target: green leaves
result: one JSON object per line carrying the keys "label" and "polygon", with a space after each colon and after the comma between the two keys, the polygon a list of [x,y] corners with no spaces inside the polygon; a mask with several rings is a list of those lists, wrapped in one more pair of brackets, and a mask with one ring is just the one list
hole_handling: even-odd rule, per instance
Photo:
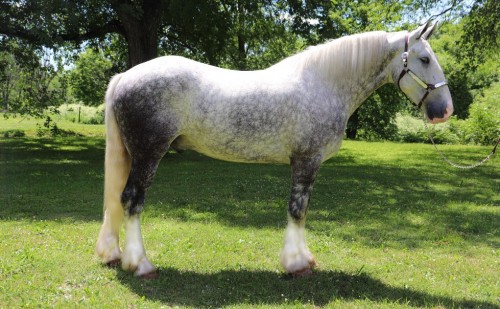
{"label": "green leaves", "polygon": [[113,65],[101,52],[97,52],[90,48],[80,54],[75,62],[76,68],[69,72],[69,82],[71,86],[72,93],[75,98],[87,105],[96,106],[102,104],[107,85],[112,75],[111,69]]}
{"label": "green leaves", "polygon": [[65,100],[66,92],[65,83],[64,79],[57,75],[57,66],[62,66],[61,56],[48,49],[36,49],[34,46],[15,39],[11,39],[3,42],[2,48],[6,50],[0,52],[0,88],[1,93],[0,102],[5,112],[18,112],[28,116],[41,117],[46,109],[50,106],[58,106]]}
{"label": "green leaves", "polygon": [[498,58],[498,48],[500,45],[500,39],[499,35],[500,31],[500,2],[493,0],[476,0],[473,5],[469,15],[464,18],[464,32],[461,38],[461,47],[468,56],[480,61],[472,62],[473,65],[480,63],[488,55],[488,51],[495,51]]}

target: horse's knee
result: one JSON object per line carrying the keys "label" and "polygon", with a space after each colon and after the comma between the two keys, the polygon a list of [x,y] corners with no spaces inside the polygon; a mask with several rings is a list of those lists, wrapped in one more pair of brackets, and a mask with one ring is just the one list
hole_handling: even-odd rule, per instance
{"label": "horse's knee", "polygon": [[148,158],[149,159],[139,160],[133,159],[132,166],[126,185],[121,195],[121,202],[127,215],[141,214],[144,204],[146,191],[152,182],[160,159]]}
{"label": "horse's knee", "polygon": [[292,172],[292,186],[289,204],[288,205],[288,212],[293,219],[299,222],[305,219],[307,212],[310,197],[313,187],[316,175],[319,169],[321,162],[321,156],[317,155],[312,158],[291,158]]}
{"label": "horse's knee", "polygon": [[136,185],[131,182],[128,182],[121,196],[121,202],[127,215],[131,216],[132,215],[139,214],[143,211],[145,196],[145,188]]}
{"label": "horse's knee", "polygon": [[305,219],[307,212],[312,186],[305,188],[293,188],[288,206],[288,211],[291,217],[297,221],[301,221]]}

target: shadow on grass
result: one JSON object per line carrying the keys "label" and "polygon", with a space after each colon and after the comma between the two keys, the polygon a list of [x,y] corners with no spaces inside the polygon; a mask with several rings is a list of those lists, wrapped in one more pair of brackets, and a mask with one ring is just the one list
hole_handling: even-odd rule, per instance
{"label": "shadow on grass", "polygon": [[310,277],[292,279],[284,275],[267,271],[258,271],[238,270],[222,271],[210,274],[204,274],[167,268],[159,270],[159,278],[151,281],[140,280],[121,270],[117,270],[119,280],[136,294],[153,301],[158,301],[169,306],[218,307],[236,305],[305,305],[324,306],[333,301],[357,300],[370,301],[378,303],[398,303],[402,305],[421,307],[471,308],[499,308],[495,304],[479,301],[459,299],[455,299],[445,296],[438,296],[404,287],[396,287],[388,285],[363,273],[353,274],[331,271],[316,271]]}
{"label": "shadow on grass", "polygon": [[67,138],[0,138],[0,206],[0,219],[54,220],[58,219],[71,220],[100,220],[102,216],[102,211],[104,140],[100,138],[65,137]]}
{"label": "shadow on grass", "polygon": [[[354,153],[344,151],[324,164],[317,179],[311,201],[307,225],[311,230],[329,234],[333,228],[354,225],[355,229],[339,231],[344,238],[350,240],[354,239],[366,245],[378,246],[384,242],[391,241],[402,247],[418,247],[427,240],[440,241],[451,233],[476,242],[483,242],[500,249],[498,238],[489,236],[498,234],[497,224],[500,220],[500,214],[491,210],[491,206],[500,206],[500,198],[497,193],[499,188],[495,179],[497,170],[484,168],[466,172],[442,166],[437,168],[433,159],[429,164],[428,154],[414,154],[414,159],[397,164],[381,164],[365,159],[357,160]],[[286,207],[289,195],[290,169],[284,165],[268,165],[234,164],[213,160],[194,153],[174,154],[164,160],[158,171],[158,176],[149,193],[148,211],[159,213],[185,221],[216,221],[230,226],[269,227],[283,227],[286,221]],[[413,166],[412,162],[422,162],[423,166]]]}
{"label": "shadow on grass", "polygon": [[[370,149],[360,152],[344,149],[336,157],[324,163],[318,177],[312,198],[308,222],[309,229],[325,235],[337,233],[346,240],[354,240],[367,245],[377,246],[388,241],[404,247],[417,247],[433,236],[437,242],[451,233],[464,238],[499,248],[498,235],[499,213],[491,211],[491,206],[500,206],[498,171],[495,165],[466,172],[444,167],[439,158],[428,159],[437,155],[432,148],[424,149],[406,145],[403,150],[412,153],[400,157],[399,162],[382,163],[370,158]],[[236,164],[214,160],[189,151],[182,154],[169,153],[163,160],[147,197],[145,211],[150,216],[163,215],[188,222],[199,221],[215,221],[229,226],[282,228],[286,222],[286,212],[290,183],[290,168],[285,165]],[[73,138],[60,139],[0,139],[1,186],[0,191],[0,218],[101,220],[102,212],[104,140],[100,138]],[[391,151],[390,146],[374,144],[381,151]],[[345,229],[346,225],[358,226],[354,229]],[[449,153],[461,154],[461,150]]]}

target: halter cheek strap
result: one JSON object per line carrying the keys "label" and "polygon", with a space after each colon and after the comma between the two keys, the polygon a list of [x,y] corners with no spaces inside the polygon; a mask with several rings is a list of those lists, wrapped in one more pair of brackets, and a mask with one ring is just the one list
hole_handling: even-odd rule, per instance
{"label": "halter cheek strap", "polygon": [[410,34],[406,33],[405,40],[405,47],[404,51],[401,56],[403,61],[403,69],[400,74],[398,80],[398,88],[408,97],[402,90],[400,86],[400,82],[403,77],[407,74],[419,85],[426,91],[417,106],[420,109],[424,101],[430,92],[443,86],[448,85],[448,83],[446,80],[442,82],[434,84],[430,84],[425,82],[414,73],[408,68],[409,44],[409,35]]}

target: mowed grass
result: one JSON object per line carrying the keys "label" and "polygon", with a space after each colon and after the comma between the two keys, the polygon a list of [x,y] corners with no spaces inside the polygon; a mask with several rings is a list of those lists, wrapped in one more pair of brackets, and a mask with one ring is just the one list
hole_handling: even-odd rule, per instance
{"label": "mowed grass", "polygon": [[[138,280],[132,274],[103,266],[93,252],[102,216],[104,138],[101,126],[70,127],[75,124],[57,123],[61,128],[78,132],[84,136],[45,139],[33,137],[26,123],[15,129],[26,130],[27,138],[0,138],[0,308],[29,307],[83,308],[100,307],[107,308],[218,307],[309,308],[326,307],[349,308],[406,308],[410,307],[451,308],[500,308],[500,160],[495,158],[485,166],[472,170],[459,170],[445,164],[430,145],[361,142],[345,141],[338,155],[324,164],[317,179],[308,216],[308,244],[320,264],[311,277],[293,279],[284,275],[278,261],[286,219],[290,174],[289,166],[225,163],[192,152],[170,153],[163,159],[154,182],[148,193],[142,223],[146,249],[151,260],[159,268],[159,279],[150,281]],[[492,150],[487,147],[457,146],[441,146],[442,150],[454,160],[465,163],[482,158]],[[0,133],[12,129],[14,120],[0,119]]]}

